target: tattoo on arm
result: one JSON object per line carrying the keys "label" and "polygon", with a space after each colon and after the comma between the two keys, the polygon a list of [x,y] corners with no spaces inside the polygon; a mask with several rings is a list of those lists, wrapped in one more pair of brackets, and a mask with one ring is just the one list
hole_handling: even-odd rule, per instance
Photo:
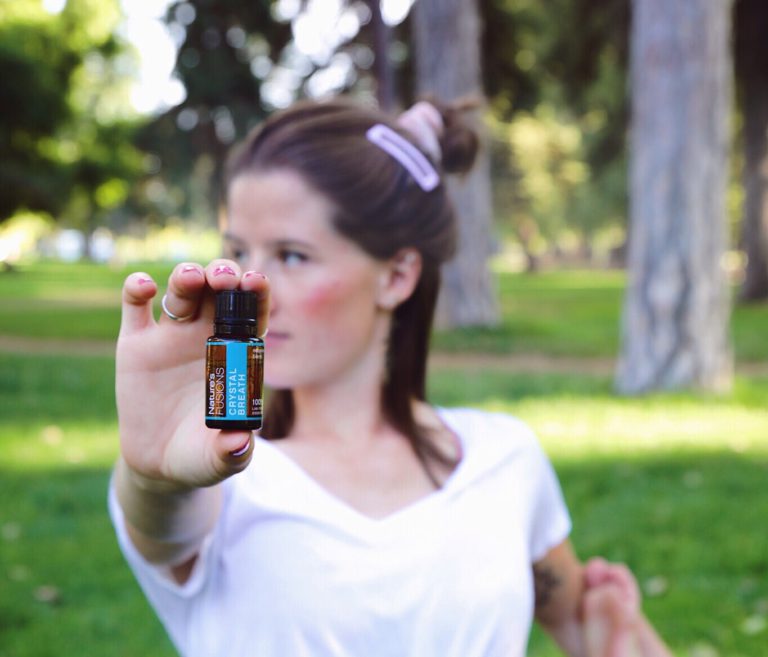
{"label": "tattoo on arm", "polygon": [[533,570],[535,601],[535,605],[536,609],[540,609],[548,604],[551,600],[554,592],[562,583],[562,579],[556,575],[550,567],[533,565]]}

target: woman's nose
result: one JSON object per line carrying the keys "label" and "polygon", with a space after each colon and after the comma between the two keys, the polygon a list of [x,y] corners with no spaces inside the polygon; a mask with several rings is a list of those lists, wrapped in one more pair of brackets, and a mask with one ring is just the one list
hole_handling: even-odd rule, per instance
{"label": "woman's nose", "polygon": [[266,274],[264,270],[264,262],[263,258],[255,254],[251,254],[246,255],[248,256],[242,260],[241,263],[244,268],[244,271],[254,271],[259,273]]}

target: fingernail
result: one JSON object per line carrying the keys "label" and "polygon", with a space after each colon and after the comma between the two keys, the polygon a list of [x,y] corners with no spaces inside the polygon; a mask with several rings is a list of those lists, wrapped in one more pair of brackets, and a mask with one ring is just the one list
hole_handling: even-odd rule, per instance
{"label": "fingernail", "polygon": [[200,268],[194,265],[187,265],[182,268],[181,273],[186,273],[192,271],[196,271],[194,272],[201,273]]}
{"label": "fingernail", "polygon": [[232,275],[236,275],[236,273],[231,267],[227,266],[219,266],[214,269],[213,274],[215,276],[219,276],[225,274]]}
{"label": "fingernail", "polygon": [[154,281],[150,278],[144,277],[140,277],[136,280],[139,285],[143,285],[148,283],[152,283]]}
{"label": "fingernail", "polygon": [[267,277],[263,274],[259,272],[253,271],[248,271],[244,273],[243,278],[248,278],[255,277],[259,278],[263,280],[267,280]]}
{"label": "fingernail", "polygon": [[249,438],[245,445],[238,449],[229,453],[233,457],[239,457],[245,454],[248,450],[251,442]]}

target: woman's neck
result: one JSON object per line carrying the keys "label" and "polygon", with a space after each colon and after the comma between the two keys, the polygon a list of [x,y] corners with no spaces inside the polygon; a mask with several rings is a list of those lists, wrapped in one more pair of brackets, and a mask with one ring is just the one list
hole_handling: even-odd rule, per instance
{"label": "woman's neck", "polygon": [[293,389],[294,423],[290,436],[314,437],[337,441],[348,445],[364,442],[387,428],[382,407],[381,393],[385,372],[385,349],[381,348],[372,350],[358,361],[353,368],[334,378],[318,384]]}

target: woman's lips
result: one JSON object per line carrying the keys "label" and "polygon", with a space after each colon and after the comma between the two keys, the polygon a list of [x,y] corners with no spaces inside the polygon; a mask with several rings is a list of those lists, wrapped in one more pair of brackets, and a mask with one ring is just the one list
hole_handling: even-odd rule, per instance
{"label": "woman's lips", "polygon": [[269,330],[267,334],[264,339],[267,346],[274,345],[278,345],[288,340],[290,336],[288,333]]}

